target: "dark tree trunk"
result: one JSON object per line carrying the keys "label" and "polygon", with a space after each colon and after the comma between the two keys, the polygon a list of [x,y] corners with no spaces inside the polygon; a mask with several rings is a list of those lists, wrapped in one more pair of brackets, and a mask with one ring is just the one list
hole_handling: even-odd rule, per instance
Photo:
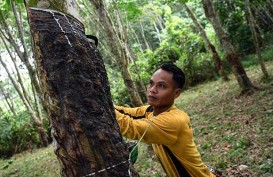
{"label": "dark tree trunk", "polygon": [[74,18],[58,12],[50,10],[45,10],[33,8],[28,9],[30,27],[32,36],[36,61],[44,95],[47,102],[47,110],[52,126],[52,134],[55,141],[55,152],[61,164],[61,176],[71,176],[75,177],[88,176],[129,176],[128,169],[129,169],[128,152],[125,144],[122,139],[116,119],[110,93],[109,83],[107,79],[107,74],[101,57],[96,47],[87,40],[84,33],[84,26]]}

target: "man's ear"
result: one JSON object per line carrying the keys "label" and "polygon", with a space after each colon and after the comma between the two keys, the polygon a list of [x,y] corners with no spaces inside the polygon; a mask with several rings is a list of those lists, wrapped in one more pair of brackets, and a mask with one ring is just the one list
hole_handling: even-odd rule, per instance
{"label": "man's ear", "polygon": [[176,98],[180,96],[182,90],[180,88],[176,88],[175,91],[174,99],[175,98]]}

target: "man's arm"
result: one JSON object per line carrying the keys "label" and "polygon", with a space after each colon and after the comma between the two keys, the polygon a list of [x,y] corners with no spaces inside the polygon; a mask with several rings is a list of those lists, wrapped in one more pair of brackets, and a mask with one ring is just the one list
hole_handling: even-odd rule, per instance
{"label": "man's arm", "polygon": [[127,115],[134,119],[138,119],[145,118],[145,114],[147,110],[147,108],[150,106],[144,106],[133,108],[129,108],[121,106],[114,105],[116,111],[117,111],[122,114]]}
{"label": "man's arm", "polygon": [[151,124],[151,120],[147,119],[148,118],[135,120],[130,117],[130,116],[123,114],[122,114],[117,111],[116,110],[117,121],[120,127],[121,132],[123,136],[128,137],[126,138],[137,140],[141,138],[148,126],[150,126],[149,127],[142,141],[146,143],[157,144],[163,144],[167,145],[172,144],[176,141],[179,133],[181,121],[180,123],[178,119],[167,114],[169,113],[159,115],[154,119],[152,123]]}

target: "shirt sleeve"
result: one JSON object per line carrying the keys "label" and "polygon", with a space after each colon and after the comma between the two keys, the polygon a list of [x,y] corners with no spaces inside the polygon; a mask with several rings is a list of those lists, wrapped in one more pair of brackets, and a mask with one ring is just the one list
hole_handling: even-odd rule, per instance
{"label": "shirt sleeve", "polygon": [[[162,113],[154,118],[150,119],[146,118],[134,120],[133,118],[128,115],[123,114],[116,110],[116,115],[118,124],[119,124],[122,135],[128,138],[136,140],[140,139],[143,134],[147,130],[142,140],[143,142],[151,144],[160,144],[169,145],[174,143],[177,139],[181,125],[180,126],[180,121],[174,116],[171,113],[167,112]],[[152,123],[151,121],[153,119]],[[148,130],[147,128],[149,126]]]}
{"label": "shirt sleeve", "polygon": [[146,117],[145,116],[145,112],[146,114],[147,108],[150,106],[144,106],[133,108],[129,108],[121,106],[114,105],[115,110],[121,113],[121,114],[128,115],[132,118],[134,119],[138,119]]}

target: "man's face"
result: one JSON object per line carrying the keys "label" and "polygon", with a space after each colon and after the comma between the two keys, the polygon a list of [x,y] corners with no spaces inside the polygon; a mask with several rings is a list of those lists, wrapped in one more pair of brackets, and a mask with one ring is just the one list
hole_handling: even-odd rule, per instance
{"label": "man's face", "polygon": [[156,108],[167,107],[171,106],[174,102],[174,99],[178,97],[180,95],[181,89],[177,87],[174,80],[172,79],[173,73],[160,69],[159,68],[152,76],[149,83],[147,90],[147,95],[148,103]]}

